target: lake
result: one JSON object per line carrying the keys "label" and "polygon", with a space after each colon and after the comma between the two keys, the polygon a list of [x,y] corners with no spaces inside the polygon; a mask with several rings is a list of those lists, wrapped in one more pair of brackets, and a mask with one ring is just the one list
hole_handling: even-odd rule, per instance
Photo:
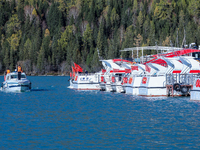
{"label": "lake", "polygon": [[[123,94],[98,91],[80,91],[68,89],[69,83],[68,81],[69,77],[47,77],[43,76],[33,77],[29,77],[32,83],[32,89],[30,92],[18,93],[10,93],[0,92],[0,149],[200,149],[200,103],[190,101],[188,97],[177,97],[173,98],[169,97],[148,98]],[[0,81],[3,82],[3,76],[0,76]]]}

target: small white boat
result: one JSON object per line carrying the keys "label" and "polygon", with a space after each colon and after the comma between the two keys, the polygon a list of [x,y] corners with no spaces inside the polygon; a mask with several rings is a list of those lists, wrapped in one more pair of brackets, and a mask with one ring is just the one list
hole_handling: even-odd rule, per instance
{"label": "small white boat", "polygon": [[74,63],[74,65],[75,67],[72,66],[72,73],[70,73],[70,86],[68,88],[79,90],[100,90],[100,84],[99,86],[100,80],[100,76],[101,72],[97,73],[86,73],[88,72],[83,73],[83,70],[78,64]]}
{"label": "small white boat", "polygon": [[70,79],[70,86],[68,88],[80,90],[100,90],[100,86],[99,85],[100,81],[98,73],[92,74],[77,73],[75,77]]}
{"label": "small white boat", "polygon": [[21,73],[21,79],[18,79],[18,72],[13,72],[6,74],[7,75],[3,78],[6,80],[2,83],[1,87],[2,91],[9,92],[23,92],[27,91],[31,89],[31,82],[26,78],[26,74],[25,73]]}

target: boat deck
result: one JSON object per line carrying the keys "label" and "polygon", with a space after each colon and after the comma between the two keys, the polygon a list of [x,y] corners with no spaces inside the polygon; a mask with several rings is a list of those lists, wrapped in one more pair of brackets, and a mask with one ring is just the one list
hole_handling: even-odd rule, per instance
{"label": "boat deck", "polygon": [[168,96],[186,96],[190,95],[190,90],[193,89],[193,84],[196,78],[200,77],[200,75],[198,74],[166,74],[166,85]]}

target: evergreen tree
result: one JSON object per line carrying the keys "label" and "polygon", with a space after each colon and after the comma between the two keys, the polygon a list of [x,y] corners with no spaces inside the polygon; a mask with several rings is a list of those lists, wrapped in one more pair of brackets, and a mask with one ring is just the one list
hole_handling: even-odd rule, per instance
{"label": "evergreen tree", "polygon": [[30,39],[27,39],[24,45],[24,51],[23,56],[24,54],[23,60],[29,60],[33,54],[32,47],[32,43]]}
{"label": "evergreen tree", "polygon": [[40,27],[37,27],[36,33],[34,34],[32,42],[32,47],[33,55],[32,53],[30,57],[32,64],[36,65],[37,63],[38,54],[41,46],[42,40],[41,38],[42,36]]}
{"label": "evergreen tree", "polygon": [[198,19],[200,14],[200,10],[199,12],[200,8],[200,0],[190,0],[189,3],[188,10],[191,15],[194,16],[196,22],[196,19]]}
{"label": "evergreen tree", "polygon": [[47,24],[50,30],[51,36],[55,35],[56,32],[58,32],[60,27],[61,27],[62,23],[62,15],[58,8],[58,5],[55,3],[53,3],[50,8],[49,12],[48,13],[47,20]]}
{"label": "evergreen tree", "polygon": [[104,48],[104,29],[103,22],[101,22],[98,33],[97,40],[97,47],[99,51],[99,53],[101,57],[105,57]]}
{"label": "evergreen tree", "polygon": [[3,59],[5,67],[8,68],[9,68],[10,64],[10,57],[9,59],[10,53],[9,54],[10,51],[8,47],[6,47],[5,50],[4,61]]}
{"label": "evergreen tree", "polygon": [[155,44],[155,25],[153,21],[151,21],[150,24],[150,33],[149,34],[150,46],[154,46]]}
{"label": "evergreen tree", "polygon": [[95,20],[95,4],[94,0],[91,0],[90,11],[89,10],[88,20],[90,24],[94,22]]}
{"label": "evergreen tree", "polygon": [[137,0],[134,0],[133,9],[134,14],[136,15],[138,9],[138,5]]}
{"label": "evergreen tree", "polygon": [[119,14],[118,16],[116,9],[114,8],[113,7],[110,18],[111,22],[111,23],[113,26],[118,25],[119,18]]}
{"label": "evergreen tree", "polygon": [[24,4],[23,0],[18,0],[18,4],[17,9],[18,17],[20,21],[20,22],[24,22]]}
{"label": "evergreen tree", "polygon": [[139,33],[141,33],[141,30],[143,26],[143,15],[141,10],[139,13],[139,15],[137,19],[139,26]]}
{"label": "evergreen tree", "polygon": [[39,52],[39,54],[37,60],[37,66],[39,70],[40,71],[38,72],[43,74],[45,69],[45,63],[46,61],[44,57],[45,55],[45,51],[42,45],[41,48]]}
{"label": "evergreen tree", "polygon": [[100,70],[101,68],[100,62],[99,59],[97,50],[96,49],[93,56],[92,65],[93,63],[92,68],[92,70],[95,72]]}
{"label": "evergreen tree", "polygon": [[109,47],[108,52],[108,57],[107,55],[108,59],[113,59],[114,57],[114,40],[113,39],[109,40],[108,38]]}
{"label": "evergreen tree", "polygon": [[62,33],[61,37],[58,41],[58,44],[60,48],[60,56],[62,57],[61,60],[62,62],[65,58],[70,66],[71,62],[71,61],[73,57],[72,47],[69,47],[74,44],[71,43],[73,38],[74,38],[73,32],[71,31],[73,31],[73,27],[71,26],[67,26],[65,31]]}
{"label": "evergreen tree", "polygon": [[83,35],[83,42],[84,50],[82,56],[83,56],[83,60],[85,61],[87,57],[87,65],[89,65],[91,61],[90,56],[91,58],[90,53],[91,55],[90,50],[92,53],[93,45],[92,31],[91,29],[89,25],[90,24],[87,24],[86,29]]}

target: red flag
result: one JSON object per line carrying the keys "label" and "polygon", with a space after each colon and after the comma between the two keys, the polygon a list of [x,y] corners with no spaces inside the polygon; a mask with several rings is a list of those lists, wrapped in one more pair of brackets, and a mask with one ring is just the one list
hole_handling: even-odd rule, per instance
{"label": "red flag", "polygon": [[76,70],[72,65],[72,71],[73,73],[77,71]]}
{"label": "red flag", "polygon": [[151,69],[148,65],[145,65],[145,70],[150,73]]}
{"label": "red flag", "polygon": [[73,74],[73,77],[75,77],[75,71]]}
{"label": "red flag", "polygon": [[70,71],[70,77],[72,77],[72,73]]}
{"label": "red flag", "polygon": [[74,63],[75,68],[77,72],[83,72],[83,70],[78,64]]}
{"label": "red flag", "polygon": [[73,71],[72,76],[75,77],[75,74],[76,70],[72,65],[72,73]]}
{"label": "red flag", "polygon": [[138,70],[138,66],[131,66],[131,69],[134,70]]}

